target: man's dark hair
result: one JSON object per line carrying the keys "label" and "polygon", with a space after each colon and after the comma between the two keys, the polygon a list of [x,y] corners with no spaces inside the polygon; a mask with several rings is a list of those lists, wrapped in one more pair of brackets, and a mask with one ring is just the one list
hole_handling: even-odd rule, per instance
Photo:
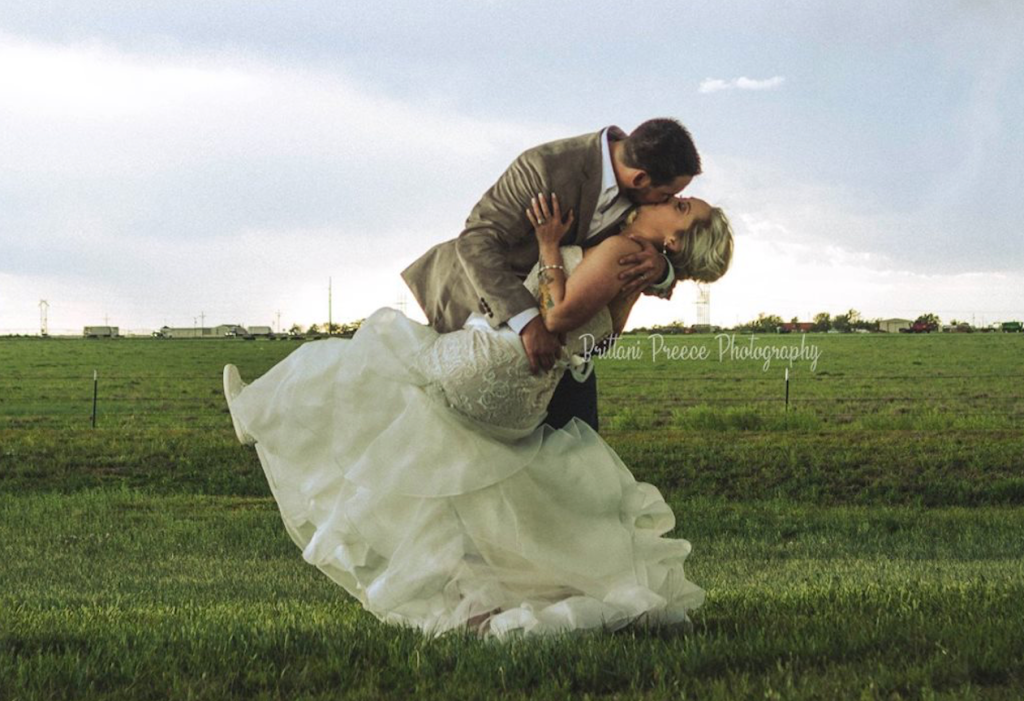
{"label": "man's dark hair", "polygon": [[631,167],[643,170],[650,176],[652,186],[659,186],[670,182],[679,176],[686,175],[694,176],[701,173],[700,157],[690,134],[686,128],[674,119],[658,118],[643,122],[627,137],[623,154],[625,163]]}

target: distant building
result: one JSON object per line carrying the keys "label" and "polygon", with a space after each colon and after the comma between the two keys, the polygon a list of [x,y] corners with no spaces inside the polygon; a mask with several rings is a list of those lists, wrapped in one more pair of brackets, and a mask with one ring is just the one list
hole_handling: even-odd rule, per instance
{"label": "distant building", "polygon": [[260,338],[273,338],[274,332],[270,326],[250,326],[248,329],[248,334],[253,337]]}
{"label": "distant building", "polygon": [[790,333],[795,332],[804,333],[814,331],[814,322],[785,322],[778,327],[778,333]]}
{"label": "distant building", "polygon": [[222,324],[213,328],[214,335],[218,337],[224,337],[239,336],[243,337],[248,335],[247,329],[241,325],[237,324]]}
{"label": "distant building", "polygon": [[171,327],[165,326],[153,334],[158,337],[175,339],[184,338],[222,338],[232,336],[248,336],[247,330],[239,324],[224,324],[214,327]]}
{"label": "distant building", "polygon": [[170,338],[174,339],[183,338],[198,338],[207,337],[211,338],[216,337],[213,329],[204,327],[171,327],[163,326],[155,335],[165,338]]}
{"label": "distant building", "polygon": [[908,319],[892,318],[879,320],[879,331],[890,333],[897,333],[904,329],[908,329],[913,325],[913,321]]}
{"label": "distant building", "polygon": [[115,338],[119,337],[119,327],[105,326],[84,326],[83,336],[87,338]]}

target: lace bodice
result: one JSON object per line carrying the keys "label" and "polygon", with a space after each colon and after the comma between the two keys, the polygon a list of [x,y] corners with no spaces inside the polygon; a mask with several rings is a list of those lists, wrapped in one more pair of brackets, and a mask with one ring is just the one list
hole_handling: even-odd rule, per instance
{"label": "lace bodice", "polygon": [[[583,325],[567,334],[563,357],[550,372],[533,375],[519,336],[506,325],[493,329],[484,317],[474,313],[460,331],[440,335],[421,357],[420,369],[429,380],[431,391],[462,415],[509,438],[510,433],[524,435],[540,424],[556,386],[567,369],[581,366],[581,355],[612,333],[611,313],[605,308]],[[568,277],[584,258],[579,246],[561,247],[564,266]],[[535,296],[539,296],[538,263],[523,283]]]}

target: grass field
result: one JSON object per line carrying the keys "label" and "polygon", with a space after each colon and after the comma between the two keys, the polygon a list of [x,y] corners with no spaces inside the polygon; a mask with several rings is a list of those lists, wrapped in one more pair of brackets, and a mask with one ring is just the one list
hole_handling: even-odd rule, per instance
{"label": "grass field", "polygon": [[[783,360],[717,358],[719,339],[709,336],[667,338],[669,346],[707,347],[707,359],[651,359],[651,339],[627,336],[619,350],[641,357],[598,362],[602,432],[640,479],[657,484],[678,515],[676,534],[693,542],[686,574],[709,592],[691,630],[642,630],[493,645],[454,634],[434,641],[378,623],[317,570],[305,564],[284,530],[254,452],[235,443],[220,388],[220,367],[234,361],[249,380],[295,349],[295,342],[0,339],[0,699],[71,698],[515,698],[1024,699],[1024,334],[972,335],[807,335],[821,352],[814,373],[805,359],[792,363],[789,410],[784,405]],[[758,348],[800,346],[800,336],[756,338]],[[99,372],[97,428],[90,428],[93,369]]]}

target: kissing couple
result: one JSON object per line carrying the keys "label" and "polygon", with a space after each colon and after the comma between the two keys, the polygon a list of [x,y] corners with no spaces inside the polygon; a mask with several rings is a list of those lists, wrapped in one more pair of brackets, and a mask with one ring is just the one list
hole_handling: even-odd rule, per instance
{"label": "kissing couple", "polygon": [[243,444],[254,445],[287,531],[305,559],[345,589],[378,619],[436,635],[457,629],[500,638],[642,624],[679,625],[704,602],[705,590],[687,579],[682,566],[692,547],[686,539],[664,537],[675,525],[675,516],[655,486],[637,480],[598,432],[596,372],[584,348],[622,333],[633,305],[643,293],[669,299],[678,280],[715,281],[729,269],[734,239],[726,214],[700,199],[677,196],[701,171],[700,157],[688,131],[674,119],[651,119],[627,135],[617,127],[543,144],[523,152],[481,197],[459,237],[435,245],[401,273],[430,322],[424,326],[387,307],[372,313],[353,338],[307,342],[249,385],[232,364],[224,368],[224,388],[236,435]]}

